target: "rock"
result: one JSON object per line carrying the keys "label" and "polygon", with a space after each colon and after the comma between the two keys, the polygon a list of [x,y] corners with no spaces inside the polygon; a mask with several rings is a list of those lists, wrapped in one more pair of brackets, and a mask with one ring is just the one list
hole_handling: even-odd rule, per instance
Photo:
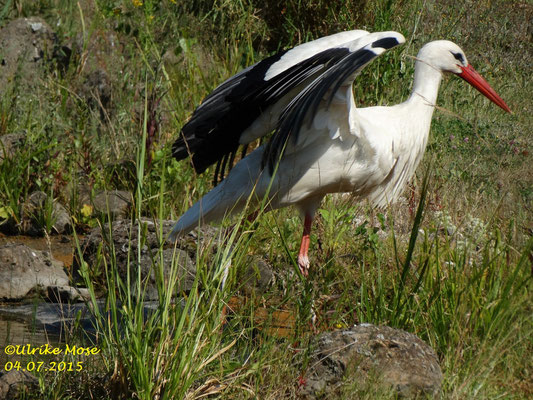
{"label": "rock", "polygon": [[[216,252],[218,247],[225,244],[222,236],[223,232],[220,228],[208,225],[205,225],[193,230],[178,240],[178,247],[188,252],[193,259],[196,256],[198,243],[201,242],[205,249],[211,247],[212,253]],[[165,233],[165,238],[169,234],[176,221],[170,221],[169,229]]]}
{"label": "rock", "polygon": [[38,390],[38,379],[29,372],[21,370],[12,370],[8,372],[0,372],[0,399],[10,400],[11,399],[29,398],[34,393]]}
{"label": "rock", "polygon": [[23,146],[27,136],[23,133],[15,133],[11,134],[8,134],[0,136],[0,163],[6,158],[13,158],[19,148]]}
{"label": "rock", "polygon": [[54,221],[52,227],[55,232],[59,234],[69,234],[72,230],[71,219],[69,214],[65,208],[58,202],[53,202],[53,212],[52,216]]}
{"label": "rock", "polygon": [[[32,236],[42,236],[47,224],[51,224],[50,228],[56,233],[60,234],[69,233],[71,230],[71,222],[69,214],[63,206],[56,201],[52,201],[52,205],[48,203],[48,195],[41,191],[36,191],[31,194],[23,205],[22,210],[22,220],[20,229],[20,233]],[[46,208],[51,207],[51,210]]]}
{"label": "rock", "polygon": [[47,299],[54,303],[70,303],[80,301],[88,301],[90,298],[90,294],[88,288],[78,288],[70,286],[49,286],[47,289]]}
{"label": "rock", "polygon": [[99,213],[105,215],[110,215],[114,219],[123,218],[127,215],[132,202],[133,195],[130,192],[117,190],[110,191],[104,191],[99,193],[94,197],[93,202],[94,210]]}
{"label": "rock", "polygon": [[63,269],[63,263],[55,260],[46,252],[34,250],[22,244],[7,244],[0,247],[0,298],[7,300],[21,299],[27,296],[31,291],[45,289],[49,286],[64,286],[68,285],[69,280]]}
{"label": "rock", "polygon": [[103,110],[109,109],[111,102],[111,95],[112,91],[111,82],[106,72],[101,70],[96,70],[89,73],[83,78],[83,82],[80,91],[80,96],[85,99],[90,106],[101,111],[101,116],[103,120],[105,117]]}
{"label": "rock", "polygon": [[53,57],[54,50],[56,46],[56,37],[50,26],[42,19],[38,17],[32,17],[28,18],[20,18],[10,22],[0,30],[0,96],[4,93],[5,87],[17,77],[17,81],[22,85],[31,87],[38,83],[41,76],[41,67],[44,62]]}
{"label": "rock", "polygon": [[369,324],[362,324],[349,329],[323,333],[314,340],[316,348],[309,363],[312,368],[306,373],[303,391],[304,398],[310,399],[325,398],[336,398],[342,394],[342,398],[358,398],[355,389],[362,389],[374,382],[374,378],[388,390],[393,390],[402,397],[412,397],[420,395],[438,395],[441,387],[442,373],[434,350],[413,334],[385,326],[376,326]]}
{"label": "rock", "polygon": [[80,80],[74,83],[74,90],[92,109],[99,110],[102,121],[107,121],[112,113],[113,83],[120,79],[121,85],[124,73],[123,69],[127,62],[128,52],[125,48],[129,45],[135,45],[129,37],[118,32],[113,29],[102,29],[99,28],[77,34],[71,45],[74,63],[79,66]]}
{"label": "rock", "polygon": [[65,201],[66,204],[72,204],[77,205],[80,210],[84,206],[90,207],[92,211],[93,206],[91,204],[91,194],[92,190],[91,185],[91,178],[86,174],[82,171],[78,171],[74,177],[69,181],[64,189],[61,194]]}
{"label": "rock", "polygon": [[[162,255],[163,257],[163,278],[164,282],[163,287],[168,288],[170,284],[171,272],[171,266],[174,259],[177,271],[175,277],[175,292],[178,294],[189,292],[193,285],[196,274],[196,267],[194,263],[186,252],[180,249],[169,249],[163,249]],[[141,267],[141,275],[144,281],[148,280],[145,290],[145,299],[150,300],[154,300],[158,299],[158,292],[156,282],[156,272],[159,267],[160,260],[159,257],[153,257],[156,253],[157,249],[152,249],[152,251],[143,252],[140,263]],[[134,294],[136,290],[136,284],[133,282],[132,287]],[[121,278],[125,278],[125,270],[122,270]],[[134,267],[136,271],[136,262],[133,262]]]}
{"label": "rock", "polygon": [[[145,294],[145,299],[150,300],[158,298],[156,285],[155,272],[159,267],[160,260],[158,254],[160,248],[162,248],[163,262],[163,278],[166,283],[170,277],[170,272],[173,258],[175,261],[177,270],[175,279],[177,283],[174,290],[178,293],[187,292],[191,289],[196,273],[196,267],[190,256],[194,256],[196,250],[188,247],[189,243],[181,242],[175,250],[173,243],[166,243],[165,239],[174,225],[174,221],[163,221],[162,228],[162,237],[159,236],[159,228],[150,220],[142,220],[141,257],[140,261],[141,275],[144,281],[148,283]],[[112,240],[108,237],[109,229],[109,223],[104,226],[104,235],[100,228],[93,229],[85,238],[81,246],[83,253],[83,258],[90,268],[96,268],[99,260],[98,252],[101,251],[101,256],[111,260],[113,250],[119,275],[125,282],[129,263],[130,263],[130,271],[137,271],[136,261],[137,251],[139,245],[137,224],[132,225],[131,220],[119,220],[112,224]],[[80,261],[76,258],[74,262],[74,272],[80,271]],[[194,233],[185,237],[190,241]],[[134,282],[131,286],[134,290]]]}
{"label": "rock", "polygon": [[243,288],[246,294],[250,295],[255,292],[255,293],[260,295],[266,291],[274,279],[274,273],[272,267],[263,259],[257,256],[247,256],[247,267],[242,280],[243,284]]}
{"label": "rock", "polygon": [[41,191],[37,191],[30,194],[23,205],[22,208],[21,233],[33,236],[43,236],[45,221],[47,218],[52,219],[51,211],[46,209],[51,205],[47,203],[48,198],[47,194]]}

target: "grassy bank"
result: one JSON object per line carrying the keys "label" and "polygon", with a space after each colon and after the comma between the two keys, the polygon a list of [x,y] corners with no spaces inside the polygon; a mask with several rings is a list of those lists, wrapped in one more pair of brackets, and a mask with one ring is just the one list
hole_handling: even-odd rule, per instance
{"label": "grassy bank", "polygon": [[[20,1],[0,5],[0,28],[19,16],[40,15],[55,29],[59,40],[75,49],[66,67],[51,65],[38,85],[29,90],[20,79],[11,81],[0,102],[0,135],[24,131],[27,141],[15,160],[0,160],[0,218],[20,220],[22,204],[33,190],[41,190],[67,205],[79,233],[106,221],[92,214],[79,194],[82,188],[89,196],[103,189],[129,189],[134,195],[133,218],[175,219],[212,186],[209,174],[197,176],[186,161],[179,163],[170,157],[170,146],[198,103],[224,79],[279,49],[345,29],[396,30],[406,35],[407,44],[371,64],[356,81],[354,91],[358,105],[395,104],[408,97],[416,52],[427,41],[444,38],[458,42],[474,66],[507,102],[515,114],[506,115],[454,76],[443,81],[426,156],[403,200],[385,210],[375,210],[346,196],[330,197],[322,204],[311,241],[311,275],[306,282],[298,276],[293,257],[298,248],[301,225],[294,209],[262,214],[251,238],[235,229],[226,247],[213,249],[214,243],[201,246],[196,258],[198,273],[193,290],[179,303],[172,300],[174,282],[160,279],[160,306],[152,315],[143,313],[143,282],[137,281],[137,291],[119,278],[114,257],[99,260],[99,271],[87,264],[81,271],[89,284],[102,276],[108,311],[99,316],[101,356],[85,360],[87,367],[74,375],[41,372],[39,398],[199,398],[208,394],[225,398],[292,398],[298,394],[298,378],[308,366],[310,334],[307,327],[314,311],[320,332],[361,323],[385,324],[415,333],[436,349],[444,373],[443,398],[526,399],[533,394],[531,281],[533,176],[532,165],[531,39],[528,26],[533,8],[527,1],[362,1],[331,6],[325,1],[289,2],[281,8],[276,2],[240,1],[89,1],[82,4],[64,0]],[[250,254],[266,258],[275,270],[276,280],[266,293],[252,297],[223,327],[220,318],[223,305],[244,292],[239,283]],[[271,313],[288,308],[295,314],[294,336],[280,340],[255,326],[254,317],[261,305]],[[109,77],[112,96],[106,106],[97,94],[82,97],[84,80],[91,70],[103,70]],[[133,263],[141,255],[131,252],[131,281],[139,280]],[[50,212],[42,215],[43,228],[51,230]],[[227,264],[232,264],[224,289],[220,290]],[[360,398],[377,398],[372,391],[359,393]],[[116,167],[130,163],[134,169]],[[158,128],[151,137],[152,123]]]}

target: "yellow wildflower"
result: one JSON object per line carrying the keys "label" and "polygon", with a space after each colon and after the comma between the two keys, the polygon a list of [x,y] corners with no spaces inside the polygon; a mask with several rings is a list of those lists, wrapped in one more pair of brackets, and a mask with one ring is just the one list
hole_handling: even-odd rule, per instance
{"label": "yellow wildflower", "polygon": [[92,215],[93,211],[93,207],[92,206],[87,204],[83,204],[83,205],[81,209],[81,213],[84,217],[88,217]]}

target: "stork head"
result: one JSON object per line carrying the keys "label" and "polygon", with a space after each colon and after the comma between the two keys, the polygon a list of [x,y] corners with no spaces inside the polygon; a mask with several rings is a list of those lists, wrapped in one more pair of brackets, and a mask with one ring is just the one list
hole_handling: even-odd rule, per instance
{"label": "stork head", "polygon": [[420,60],[445,73],[452,73],[460,77],[476,89],[491,101],[507,112],[512,112],[504,101],[486,81],[468,62],[463,50],[453,42],[445,40],[440,40],[431,42],[422,47],[417,57]]}

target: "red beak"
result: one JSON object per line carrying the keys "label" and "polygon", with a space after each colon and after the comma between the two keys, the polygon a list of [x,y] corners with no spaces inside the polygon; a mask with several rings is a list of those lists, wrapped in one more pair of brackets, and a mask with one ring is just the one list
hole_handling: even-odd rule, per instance
{"label": "red beak", "polygon": [[511,112],[510,108],[507,105],[504,101],[475,69],[470,65],[465,67],[460,66],[463,71],[457,75],[463,79],[475,88],[481,93],[485,96],[491,101],[500,107],[507,112]]}

